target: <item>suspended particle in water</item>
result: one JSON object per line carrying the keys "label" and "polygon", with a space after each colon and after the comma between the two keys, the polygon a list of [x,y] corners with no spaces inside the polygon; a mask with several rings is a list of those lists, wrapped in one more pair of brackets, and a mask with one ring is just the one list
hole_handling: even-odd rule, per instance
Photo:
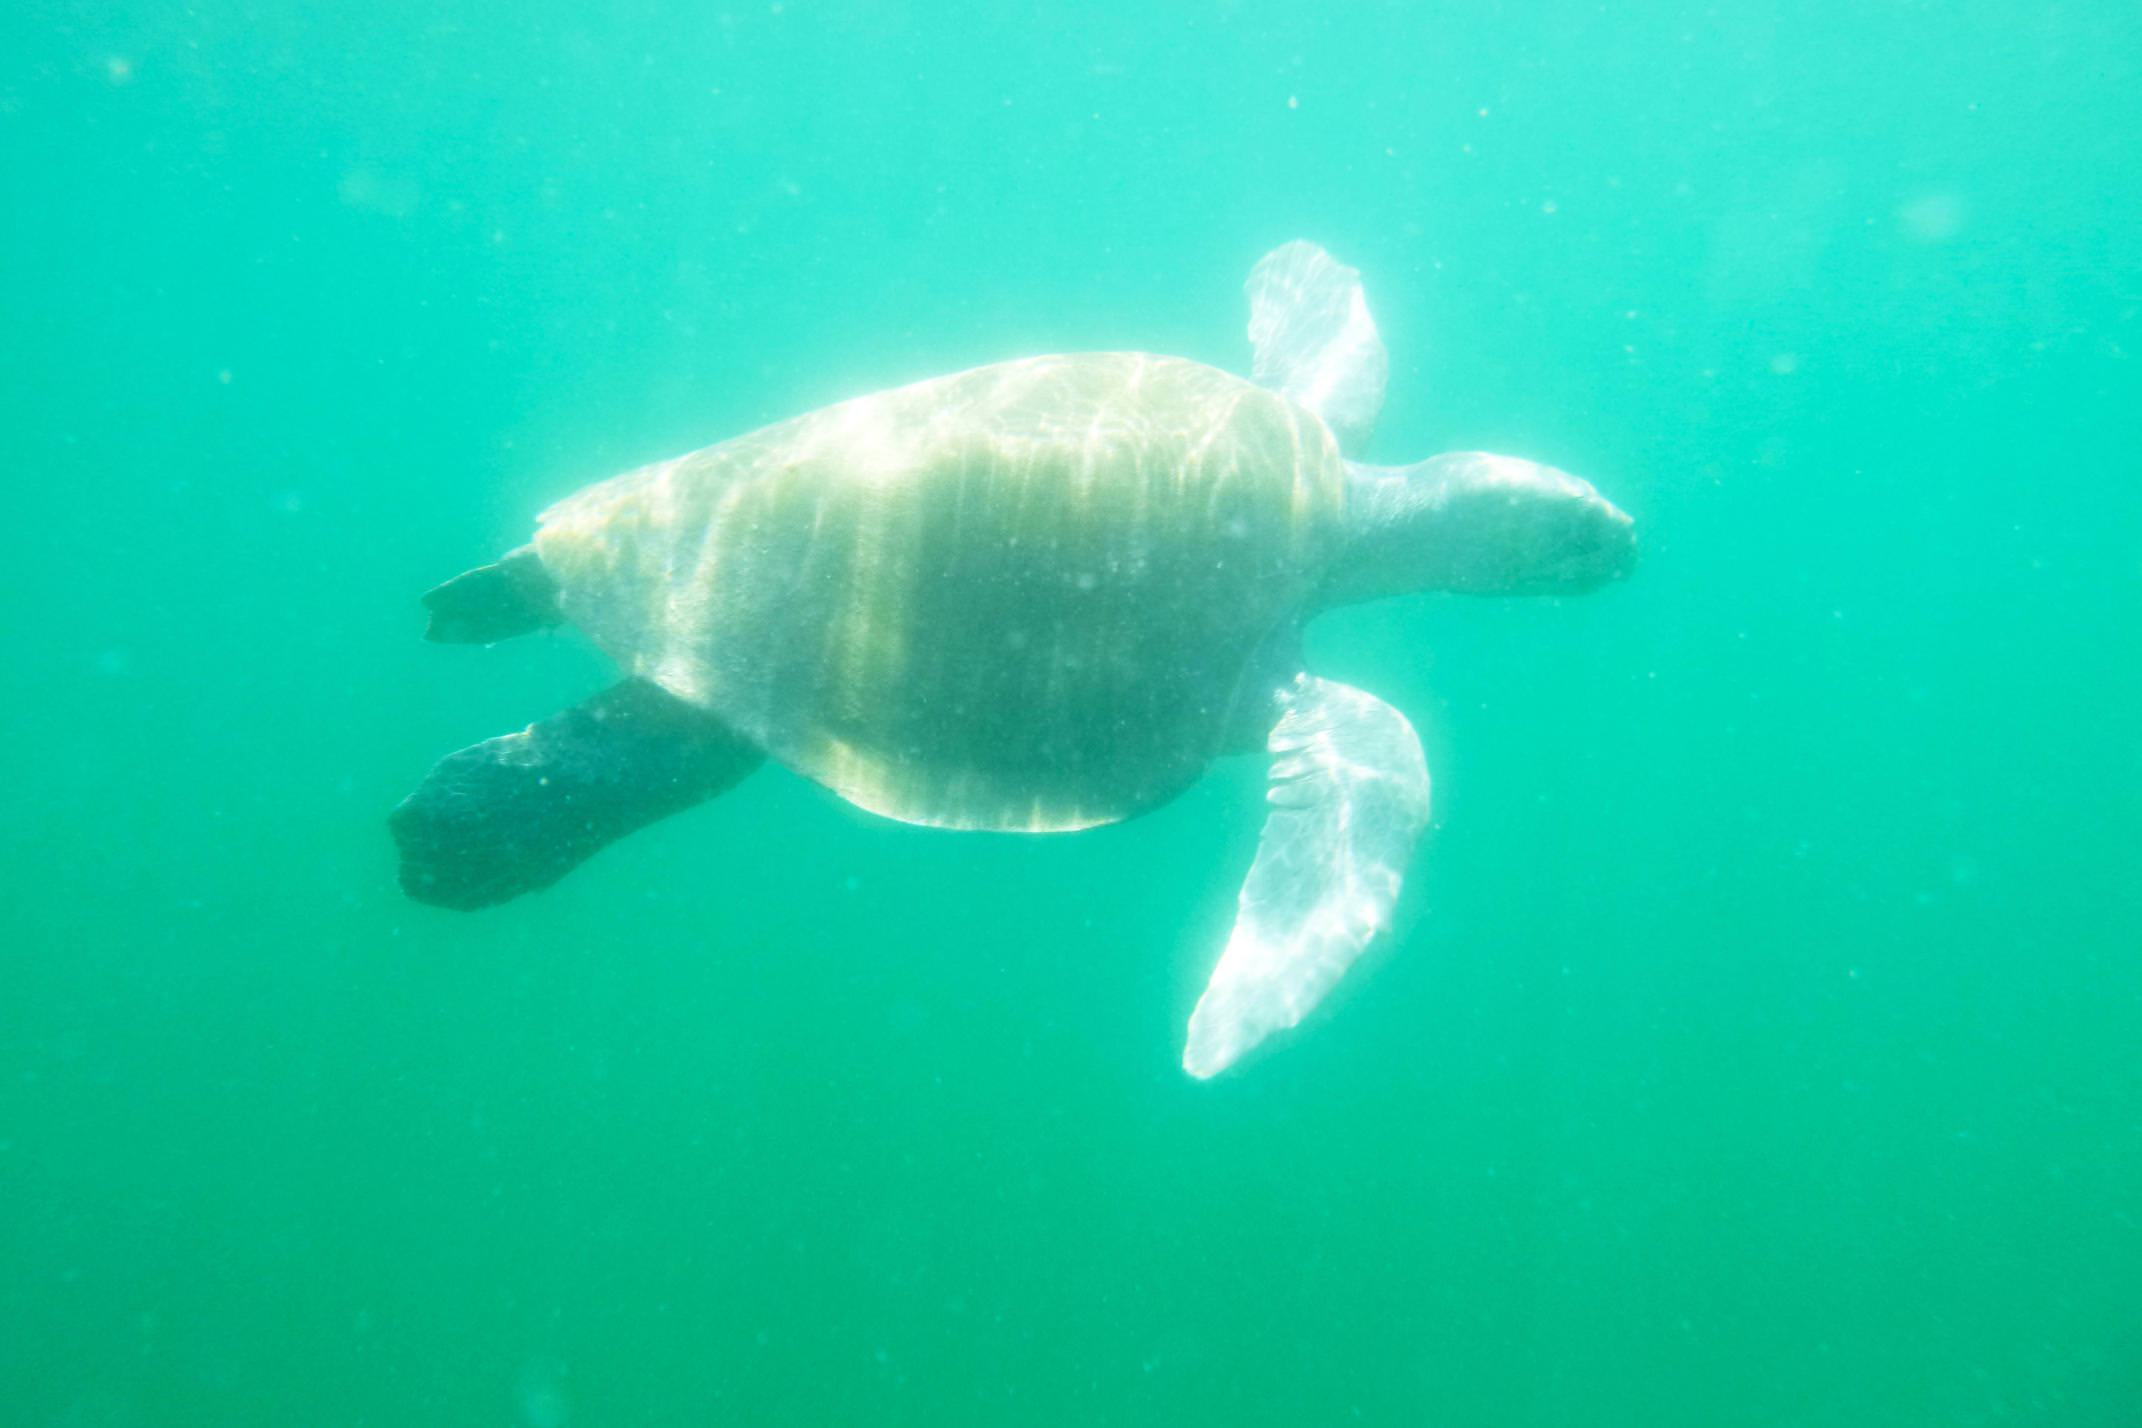
{"label": "suspended particle in water", "polygon": [[531,1360],[523,1366],[515,1386],[515,1398],[520,1428],[567,1428],[571,1418],[570,1404],[563,1388],[564,1368],[562,1364],[540,1358]]}
{"label": "suspended particle in water", "polygon": [[1930,245],[1944,243],[1957,236],[1965,225],[1966,211],[1964,201],[1956,193],[1941,192],[1925,194],[1901,204],[1895,213],[1902,233],[1913,242]]}

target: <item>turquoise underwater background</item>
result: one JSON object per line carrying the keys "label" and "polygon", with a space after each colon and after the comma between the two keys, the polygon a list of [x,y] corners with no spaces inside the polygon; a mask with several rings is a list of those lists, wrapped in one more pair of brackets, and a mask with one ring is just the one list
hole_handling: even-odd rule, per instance
{"label": "turquoise underwater background", "polygon": [[[0,10],[0,650],[0,1422],[8,1425],[1377,1424],[1486,1428],[2142,1424],[2142,449],[2142,14],[2132,3],[1032,4],[13,3]],[[1150,817],[1070,839],[952,836],[878,822],[780,770],[604,854],[553,891],[474,917],[413,906],[397,892],[382,816],[439,754],[579,699],[611,675],[571,636],[450,650],[420,641],[419,591],[523,539],[539,506],[589,480],[861,391],[1032,351],[1135,346],[1244,367],[1242,278],[1259,253],[1304,236],[1362,269],[1394,359],[1377,460],[1485,446],[1584,474],[1640,518],[1645,561],[1629,584],[1573,601],[1422,598],[1335,613],[1312,631],[1313,665],[1398,703],[1427,740],[1437,805],[1389,953],[1283,1051],[1209,1085],[1177,1070],[1183,1022],[1224,935],[1258,828],[1261,770],[1238,760]]]}

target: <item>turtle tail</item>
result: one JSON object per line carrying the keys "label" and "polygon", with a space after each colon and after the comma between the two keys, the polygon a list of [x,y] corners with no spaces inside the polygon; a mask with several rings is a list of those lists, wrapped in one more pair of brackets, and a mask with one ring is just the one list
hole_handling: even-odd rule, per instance
{"label": "turtle tail", "polygon": [[558,624],[563,620],[556,584],[544,568],[533,546],[522,546],[493,563],[471,569],[429,590],[421,599],[430,616],[424,637],[435,642],[488,644]]}

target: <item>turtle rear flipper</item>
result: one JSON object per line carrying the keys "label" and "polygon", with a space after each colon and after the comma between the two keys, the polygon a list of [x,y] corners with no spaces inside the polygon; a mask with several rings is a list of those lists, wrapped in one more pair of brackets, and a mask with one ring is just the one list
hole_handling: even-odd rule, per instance
{"label": "turtle rear flipper", "polygon": [[524,730],[486,740],[443,758],[388,818],[400,855],[400,884],[413,900],[463,911],[490,906],[553,884],[598,849],[650,823],[726,791],[763,761],[761,752],[717,718],[640,679],[630,679]]}
{"label": "turtle rear flipper", "polygon": [[557,588],[532,546],[523,546],[493,563],[471,569],[429,590],[421,599],[431,616],[424,637],[435,642],[488,644],[561,623]]}

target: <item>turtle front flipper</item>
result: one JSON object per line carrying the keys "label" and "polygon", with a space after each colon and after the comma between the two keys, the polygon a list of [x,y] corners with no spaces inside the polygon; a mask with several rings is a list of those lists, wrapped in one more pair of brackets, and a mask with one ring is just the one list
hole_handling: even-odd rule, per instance
{"label": "turtle front flipper", "polygon": [[716,718],[644,680],[630,679],[522,731],[486,740],[443,758],[388,818],[400,855],[400,885],[416,901],[463,910],[482,908],[548,886],[599,849],[640,827],[724,792],[761,763],[761,751]]}
{"label": "turtle front flipper", "polygon": [[1269,737],[1268,813],[1229,941],[1190,1020],[1183,1068],[1203,1079],[1223,1070],[1272,1033],[1294,1026],[1327,994],[1378,933],[1388,927],[1407,861],[1428,818],[1429,778],[1420,740],[1402,713],[1363,691],[1303,674],[1297,677]]}
{"label": "turtle front flipper", "polygon": [[1388,355],[1367,305],[1358,270],[1340,264],[1318,245],[1298,239],[1271,251],[1256,264],[1244,285],[1252,306],[1248,333],[1254,349],[1253,380],[1319,415],[1347,454],[1357,453],[1370,435],[1383,404],[1388,376]]}

